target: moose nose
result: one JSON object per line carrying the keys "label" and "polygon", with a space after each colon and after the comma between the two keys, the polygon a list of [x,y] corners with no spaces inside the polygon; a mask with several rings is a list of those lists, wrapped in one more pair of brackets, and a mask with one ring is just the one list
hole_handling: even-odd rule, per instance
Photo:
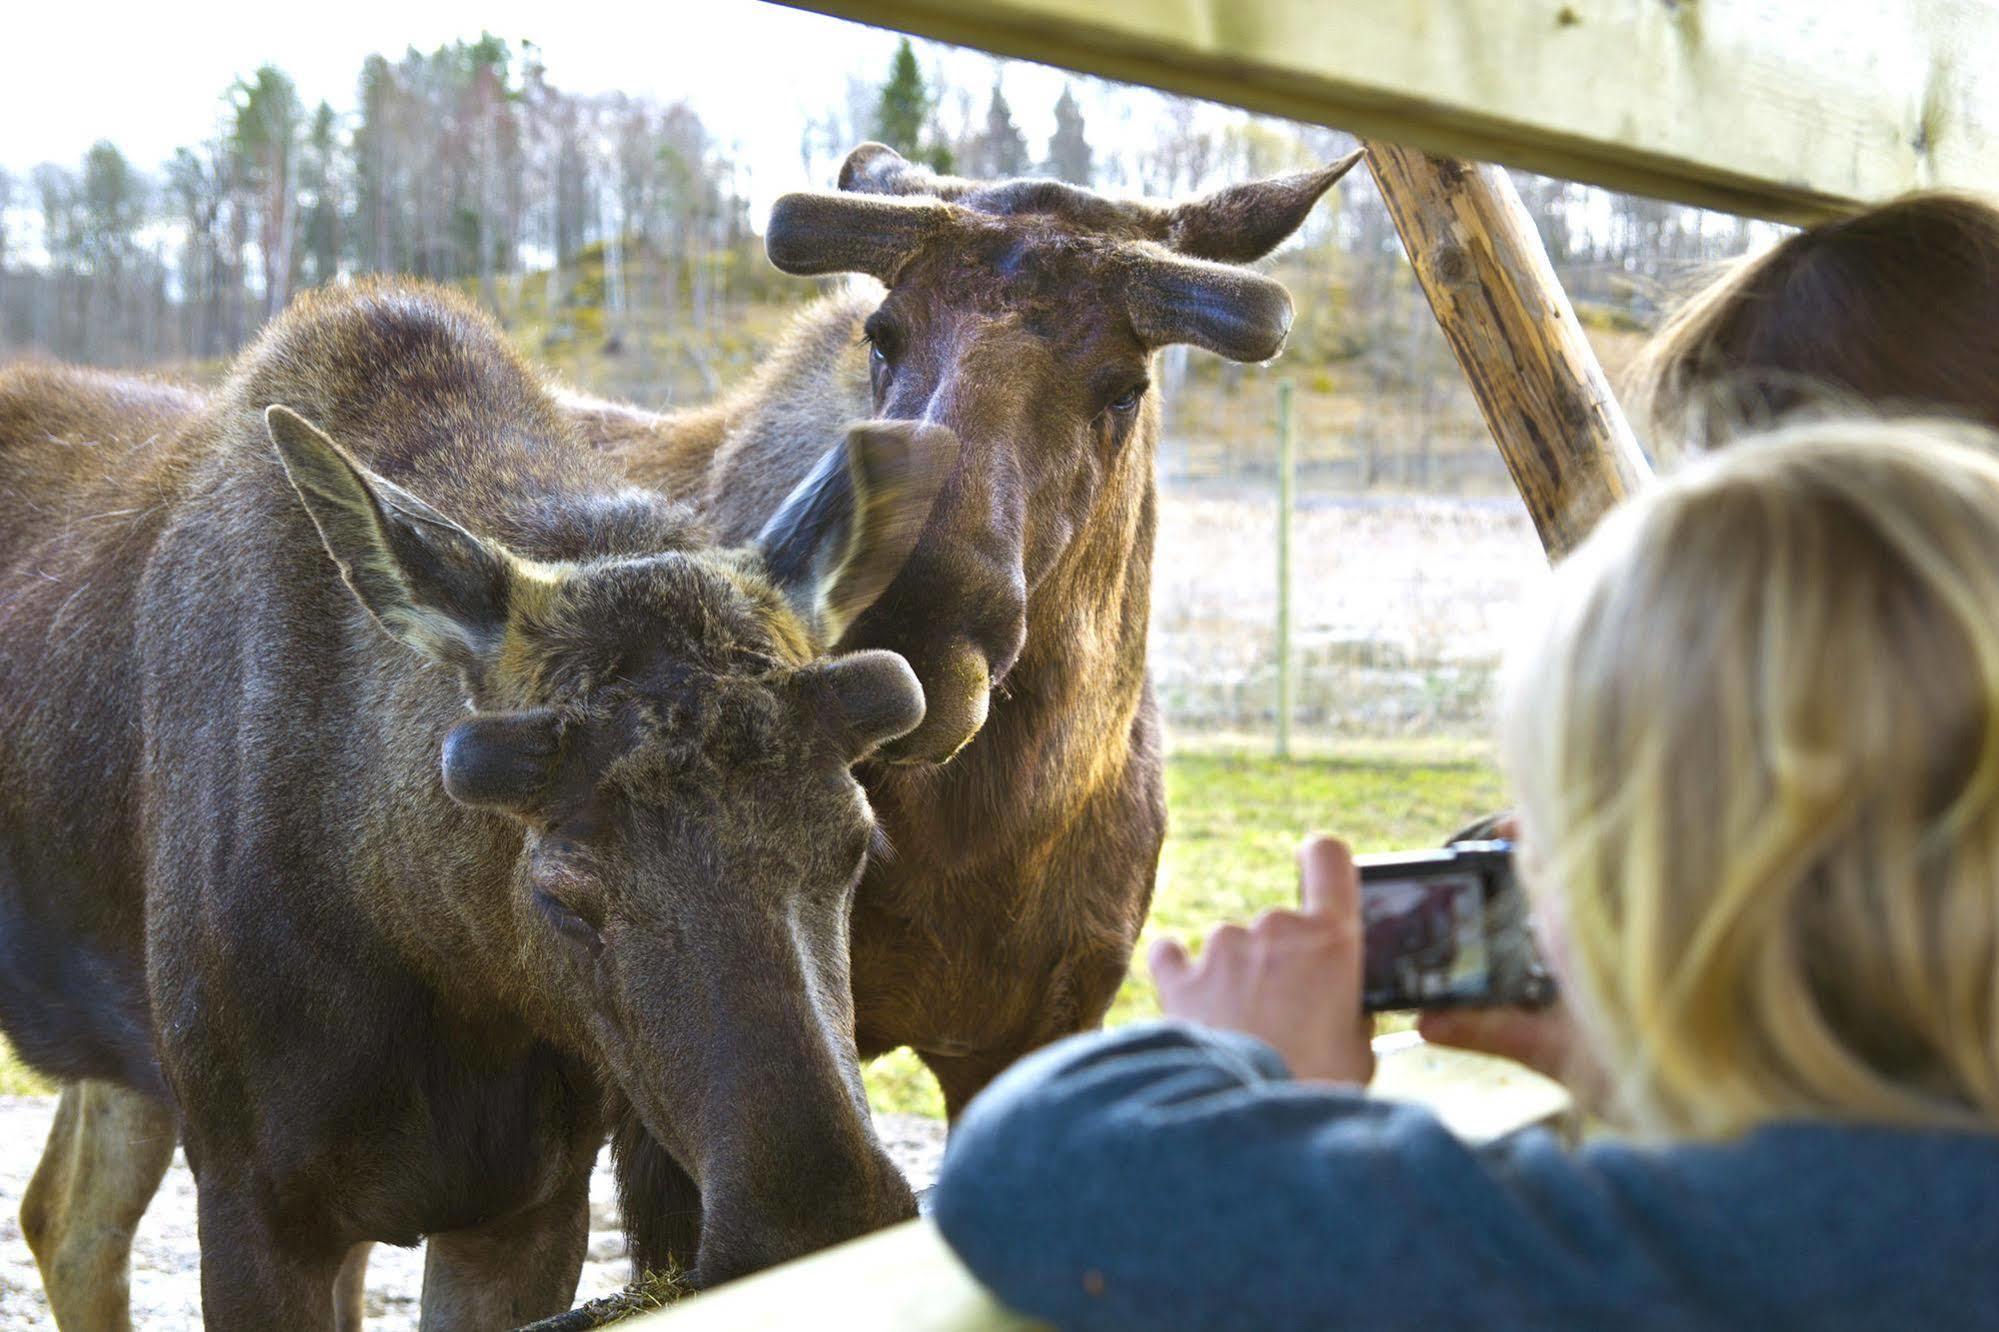
{"label": "moose nose", "polygon": [[810,1158],[772,1167],[759,1178],[718,1179],[704,1185],[701,1236],[694,1280],[703,1290],[917,1216],[915,1197],[897,1167],[877,1145],[866,1151],[847,1158]]}
{"label": "moose nose", "polygon": [[938,763],[949,759],[973,739],[987,719],[993,673],[986,654],[970,641],[960,639],[942,646],[916,668],[925,692],[926,714],[921,726],[878,750],[878,758],[900,764]]}

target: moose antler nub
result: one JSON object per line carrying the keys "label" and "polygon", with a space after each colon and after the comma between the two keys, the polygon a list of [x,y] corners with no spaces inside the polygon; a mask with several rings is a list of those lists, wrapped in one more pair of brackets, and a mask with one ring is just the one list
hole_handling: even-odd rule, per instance
{"label": "moose antler nub", "polygon": [[926,241],[949,224],[950,207],[937,200],[798,191],[781,197],[773,207],[765,237],[766,252],[774,267],[792,275],[817,276],[838,273],[862,273],[889,284],[904,262]]}

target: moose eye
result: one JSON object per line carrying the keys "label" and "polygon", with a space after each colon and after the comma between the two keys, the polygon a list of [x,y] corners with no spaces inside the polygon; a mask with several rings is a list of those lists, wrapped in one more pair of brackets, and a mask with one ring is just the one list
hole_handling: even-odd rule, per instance
{"label": "moose eye", "polygon": [[870,341],[870,364],[877,367],[885,367],[888,362],[887,356],[879,342]]}
{"label": "moose eye", "polygon": [[600,931],[577,912],[547,892],[538,889],[533,892],[534,903],[543,916],[556,931],[564,937],[589,949],[593,954],[601,950],[603,943]]}
{"label": "moose eye", "polygon": [[1137,410],[1146,390],[1146,384],[1138,384],[1110,403],[1110,410],[1121,415],[1127,415]]}

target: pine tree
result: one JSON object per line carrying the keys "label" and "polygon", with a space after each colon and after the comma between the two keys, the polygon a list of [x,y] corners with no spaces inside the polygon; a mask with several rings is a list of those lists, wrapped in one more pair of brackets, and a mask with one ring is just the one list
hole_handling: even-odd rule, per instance
{"label": "pine tree", "polygon": [[1070,88],[1066,85],[1054,108],[1056,130],[1049,140],[1047,170],[1056,178],[1086,187],[1093,183],[1092,150],[1085,136],[1084,119]]}
{"label": "pine tree", "polygon": [[876,109],[874,131],[878,140],[908,157],[915,158],[922,154],[922,137],[932,109],[932,102],[910,41],[905,38],[900,43],[893,59],[889,78],[881,90]]}
{"label": "pine tree", "polygon": [[80,254],[83,261],[96,273],[114,280],[133,246],[134,234],[144,216],[143,185],[121,152],[110,141],[100,140],[85,154],[78,201],[81,206]]}
{"label": "pine tree", "polygon": [[1028,147],[1024,136],[1012,120],[1010,107],[1004,97],[1000,82],[995,80],[987,116],[986,130],[980,142],[982,160],[976,164],[976,169],[991,178],[1007,178],[1026,174],[1030,165]]}
{"label": "pine tree", "polygon": [[300,185],[309,202],[303,226],[306,275],[308,281],[317,285],[331,280],[338,272],[341,206],[338,175],[338,118],[329,104],[322,100],[314,112],[307,134]]}

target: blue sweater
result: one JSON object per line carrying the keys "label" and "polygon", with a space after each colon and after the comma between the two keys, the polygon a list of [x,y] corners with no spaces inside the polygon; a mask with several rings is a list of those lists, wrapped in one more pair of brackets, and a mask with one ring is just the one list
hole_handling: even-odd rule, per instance
{"label": "blue sweater", "polygon": [[1999,1136],[1803,1123],[1771,1127],[1730,1143],[1644,1148],[1607,1141],[1570,1151],[1540,1131],[1469,1147],[1423,1109],[1291,1080],[1276,1052],[1252,1039],[1173,1024],[1148,1024],[1062,1042],[1023,1061],[976,1100],[954,1132],[931,1203],[936,1224],[970,1269],[1008,1304],[1067,1329],[1683,1329],[1999,1329]]}

